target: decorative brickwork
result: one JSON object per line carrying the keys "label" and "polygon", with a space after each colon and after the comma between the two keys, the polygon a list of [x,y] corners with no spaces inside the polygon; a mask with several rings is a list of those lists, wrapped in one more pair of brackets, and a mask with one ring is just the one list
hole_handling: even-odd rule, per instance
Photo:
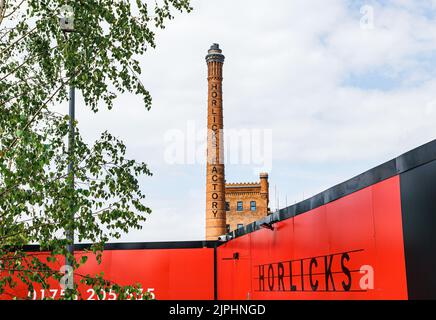
{"label": "decorative brickwork", "polygon": [[[238,225],[246,225],[262,218],[269,214],[269,210],[268,206],[269,202],[269,195],[268,191],[269,187],[268,178],[268,174],[262,173],[260,176],[260,182],[254,183],[229,183],[225,185],[225,197],[227,204],[226,219],[226,223],[228,227],[228,232],[237,229]],[[242,202],[242,207],[237,205]]]}

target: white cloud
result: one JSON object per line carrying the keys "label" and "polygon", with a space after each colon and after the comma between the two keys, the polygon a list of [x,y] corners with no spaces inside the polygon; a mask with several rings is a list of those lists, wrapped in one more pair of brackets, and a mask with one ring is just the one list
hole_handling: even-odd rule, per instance
{"label": "white cloud", "polygon": [[[149,113],[142,107],[140,99],[130,96],[120,98],[114,110],[95,115],[80,109],[78,113],[82,131],[92,135],[107,129],[119,135],[128,144],[130,156],[150,163],[156,176],[142,180],[144,189],[149,196],[153,213],[143,230],[122,238],[130,241],[202,239],[204,235],[205,169],[200,165],[167,165],[164,160],[164,136],[169,129],[185,129],[187,121],[206,125],[207,89],[205,55],[212,42],[219,42],[226,57],[224,76],[224,107],[225,127],[234,129],[249,128],[273,129],[273,165],[271,183],[278,186],[281,195],[288,194],[289,204],[306,189],[306,197],[434,138],[436,89],[433,70],[421,66],[420,56],[436,52],[436,24],[418,6],[417,1],[403,1],[381,6],[374,2],[375,29],[361,30],[359,6],[350,7],[346,0],[304,0],[264,2],[259,0],[231,1],[193,1],[194,13],[178,15],[158,37],[157,48],[141,58],[143,70],[142,80],[154,97],[153,109]],[[370,90],[343,84],[350,74],[361,76],[370,71],[388,75],[395,85],[391,90]],[[258,179],[251,172],[238,166],[229,166],[226,173],[229,181]],[[436,11],[434,0],[430,3]]]}

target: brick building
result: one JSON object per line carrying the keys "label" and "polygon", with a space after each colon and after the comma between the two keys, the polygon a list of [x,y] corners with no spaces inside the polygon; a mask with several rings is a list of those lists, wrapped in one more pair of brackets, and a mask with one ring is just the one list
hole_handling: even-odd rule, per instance
{"label": "brick building", "polygon": [[225,186],[226,212],[226,230],[229,232],[258,220],[268,215],[270,211],[268,207],[269,201],[269,190],[268,173],[260,173],[260,181],[256,183],[227,183]]}

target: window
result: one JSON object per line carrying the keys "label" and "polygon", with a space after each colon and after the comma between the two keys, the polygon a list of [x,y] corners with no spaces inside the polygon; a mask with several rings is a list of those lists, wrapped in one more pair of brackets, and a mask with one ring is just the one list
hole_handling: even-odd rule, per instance
{"label": "window", "polygon": [[226,211],[230,211],[230,203],[228,202],[226,202]]}
{"label": "window", "polygon": [[237,211],[243,211],[243,202],[242,201],[238,201],[237,204]]}
{"label": "window", "polygon": [[230,224],[227,224],[226,227],[226,232],[229,233],[230,231]]}
{"label": "window", "polygon": [[256,211],[256,201],[251,201],[250,204],[250,210],[252,211]]}
{"label": "window", "polygon": [[243,228],[244,225],[242,224],[237,224],[237,229]]}

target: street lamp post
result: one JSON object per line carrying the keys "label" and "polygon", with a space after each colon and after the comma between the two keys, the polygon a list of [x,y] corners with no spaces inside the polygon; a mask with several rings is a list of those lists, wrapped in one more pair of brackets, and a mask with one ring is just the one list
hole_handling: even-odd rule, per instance
{"label": "street lamp post", "polygon": [[[70,83],[69,102],[69,126],[68,149],[68,153],[70,156],[70,160],[68,166],[68,176],[71,177],[71,190],[74,190],[74,180],[75,176],[74,171],[74,163],[72,155],[74,151],[75,137],[75,130],[74,126],[75,116],[75,87]],[[70,227],[72,228],[66,230],[66,237],[69,243],[67,246],[67,250],[69,254],[74,255],[74,227]],[[74,222],[74,207],[73,196],[71,199],[69,215],[70,215],[71,222]],[[68,279],[70,280],[67,287],[72,288],[73,284],[74,284],[73,273],[70,273]],[[72,261],[69,261],[68,256],[66,259],[66,266],[70,267],[68,272],[72,271]]]}
{"label": "street lamp post", "polygon": [[[75,118],[75,88],[72,81],[73,72],[70,79],[69,98],[69,125],[68,148],[68,154],[70,158],[68,165],[68,169],[67,173],[71,180],[71,190],[74,190],[74,179],[75,175],[74,170],[74,162],[73,157],[75,141],[75,130],[74,126]],[[60,18],[60,26],[62,31],[66,34],[74,31],[74,13],[73,8],[67,5],[61,8],[62,14]],[[67,249],[68,254],[73,257],[74,253],[74,196],[72,195],[70,204],[69,217],[71,220],[71,227],[66,229],[66,239],[68,240]],[[66,285],[68,289],[74,289],[73,263],[67,256],[65,260],[66,269],[65,270],[67,278],[65,285]]]}

